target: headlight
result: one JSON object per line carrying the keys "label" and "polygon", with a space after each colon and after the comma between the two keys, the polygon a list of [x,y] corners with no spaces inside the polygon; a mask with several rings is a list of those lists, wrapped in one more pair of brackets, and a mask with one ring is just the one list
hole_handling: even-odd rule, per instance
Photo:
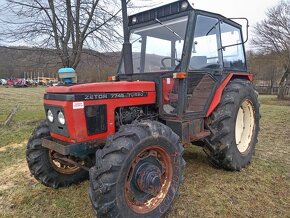
{"label": "headlight", "polygon": [[181,8],[182,10],[186,10],[187,9],[189,4],[187,3],[189,2],[185,1],[183,3],[182,1]]}
{"label": "headlight", "polygon": [[58,120],[60,124],[64,125],[65,123],[65,118],[63,113],[61,112],[59,112],[58,115]]}
{"label": "headlight", "polygon": [[137,17],[133,17],[132,20],[132,24],[138,23],[137,22]]}
{"label": "headlight", "polygon": [[48,110],[47,113],[47,119],[52,123],[54,119],[53,114],[51,110]]}

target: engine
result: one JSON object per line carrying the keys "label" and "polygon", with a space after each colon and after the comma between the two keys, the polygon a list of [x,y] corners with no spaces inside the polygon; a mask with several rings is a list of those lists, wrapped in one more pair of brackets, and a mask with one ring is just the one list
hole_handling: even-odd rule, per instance
{"label": "engine", "polygon": [[157,109],[150,105],[145,105],[147,106],[142,106],[124,107],[116,109],[115,116],[115,124],[117,129],[122,125],[129,124],[133,122],[133,121],[148,120],[156,120],[158,116],[158,112]]}

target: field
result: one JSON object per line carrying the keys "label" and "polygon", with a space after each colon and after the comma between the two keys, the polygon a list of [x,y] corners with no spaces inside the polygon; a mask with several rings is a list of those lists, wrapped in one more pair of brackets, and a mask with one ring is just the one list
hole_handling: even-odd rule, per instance
{"label": "field", "polygon": [[[209,163],[205,155],[199,147],[191,146],[186,149],[185,157],[187,164],[185,171],[185,181],[181,188],[180,195],[176,200],[168,217],[290,217],[290,102],[276,100],[275,96],[260,96],[262,120],[258,146],[251,165],[246,169],[239,172],[228,172],[214,168]],[[55,190],[42,186],[31,177],[25,161],[25,146],[30,134],[39,121],[45,117],[42,105],[43,88],[30,88],[24,89],[0,88],[0,125],[4,122],[11,109],[19,104],[20,109],[9,127],[0,126],[0,217],[94,217],[87,193],[88,181],[76,186]]]}

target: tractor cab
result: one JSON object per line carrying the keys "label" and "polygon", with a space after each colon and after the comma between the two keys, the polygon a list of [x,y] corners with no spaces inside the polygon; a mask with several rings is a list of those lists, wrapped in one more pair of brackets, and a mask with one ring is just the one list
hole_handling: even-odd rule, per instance
{"label": "tractor cab", "polygon": [[[133,70],[132,74],[155,73],[190,71],[237,71],[244,72],[247,70],[245,61],[244,44],[241,25],[221,15],[195,9],[186,1],[179,1],[134,15],[129,17],[129,26],[130,42],[132,46],[132,54]],[[122,62],[117,74],[121,75],[125,73],[124,62]],[[246,18],[237,18],[246,20]]]}
{"label": "tractor cab", "polygon": [[[213,110],[217,106],[217,102],[213,101],[215,92],[223,80],[232,76],[248,78],[242,29],[241,25],[221,15],[195,9],[186,1],[179,1],[130,16],[128,22],[128,33],[132,49],[132,71],[126,72],[124,63],[126,59],[131,59],[130,54],[123,52],[122,60],[118,70],[117,80],[134,81],[154,81],[156,85],[159,109],[159,113],[162,119],[166,120],[167,125],[176,130],[181,135],[185,127],[190,129],[194,121],[202,128],[195,131],[188,130],[191,132],[203,132],[203,123],[204,117],[208,116]],[[183,141],[190,141],[191,136]]]}

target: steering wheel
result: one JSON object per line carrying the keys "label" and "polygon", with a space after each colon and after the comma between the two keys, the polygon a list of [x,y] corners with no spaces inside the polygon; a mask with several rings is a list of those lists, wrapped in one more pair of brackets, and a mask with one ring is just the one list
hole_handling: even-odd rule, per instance
{"label": "steering wheel", "polygon": [[164,69],[166,69],[167,68],[164,61],[167,60],[174,60],[178,62],[182,61],[181,60],[176,58],[169,57],[165,57],[161,60],[161,64]]}
{"label": "steering wheel", "polygon": [[210,64],[206,66],[201,68],[202,70],[207,69],[213,69],[221,67],[220,66],[220,64]]}

